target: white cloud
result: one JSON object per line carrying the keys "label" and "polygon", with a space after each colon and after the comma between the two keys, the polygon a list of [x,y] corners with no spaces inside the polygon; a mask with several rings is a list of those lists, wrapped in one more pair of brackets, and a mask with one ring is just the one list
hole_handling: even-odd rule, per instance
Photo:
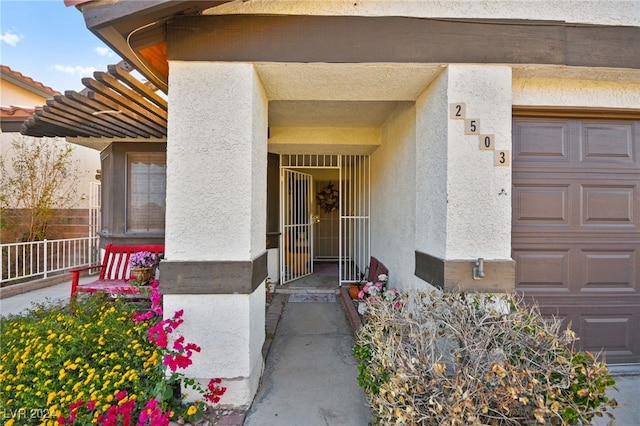
{"label": "white cloud", "polygon": [[20,35],[13,34],[12,32],[8,31],[7,30],[4,34],[0,34],[0,41],[1,41],[15,47],[19,41],[23,39],[24,37]]}
{"label": "white cloud", "polygon": [[101,56],[114,57],[115,55],[113,51],[107,47],[96,47],[94,50],[97,54]]}
{"label": "white cloud", "polygon": [[65,66],[56,64],[52,67],[56,70],[69,74],[73,76],[82,77],[91,77],[95,71],[98,70],[94,67],[70,66]]}

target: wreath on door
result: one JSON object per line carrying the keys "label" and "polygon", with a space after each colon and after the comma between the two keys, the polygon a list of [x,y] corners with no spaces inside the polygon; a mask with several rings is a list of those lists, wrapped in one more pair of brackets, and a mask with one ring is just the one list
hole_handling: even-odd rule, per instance
{"label": "wreath on door", "polygon": [[330,212],[334,211],[338,209],[339,201],[339,194],[338,189],[335,188],[333,183],[329,182],[322,190],[317,193],[317,200],[319,207],[323,209],[326,212]]}

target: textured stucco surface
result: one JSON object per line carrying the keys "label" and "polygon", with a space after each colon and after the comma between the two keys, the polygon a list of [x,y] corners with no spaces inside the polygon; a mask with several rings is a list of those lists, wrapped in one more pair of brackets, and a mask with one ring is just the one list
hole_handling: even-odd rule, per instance
{"label": "textured stucco surface", "polygon": [[343,1],[273,0],[253,0],[249,2],[231,2],[205,12],[212,14],[238,14],[247,13],[334,15],[382,16],[402,16],[448,18],[526,19],[537,20],[548,20],[598,24],[621,25],[640,25],[640,9],[636,0],[623,0],[496,0],[473,1],[465,0],[423,0],[419,1],[411,0],[384,1],[376,0]]}
{"label": "textured stucco surface", "polygon": [[381,133],[379,128],[361,127],[340,128],[334,127],[295,127],[279,128],[270,128],[269,152],[288,154],[312,153],[317,154],[369,154],[377,149],[381,141]]}
{"label": "textured stucco surface", "polygon": [[265,316],[264,311],[265,291],[263,283],[251,295],[165,295],[163,299],[165,316],[171,315],[176,311],[184,308],[184,322],[179,329],[179,335],[185,336],[185,341],[198,344],[202,351],[193,355],[194,364],[184,371],[187,376],[201,380],[205,383],[212,378],[219,377],[223,379],[223,386],[229,387],[224,397],[226,405],[246,406],[250,403],[256,390],[264,366],[261,350],[265,335]]}
{"label": "textured stucco surface", "polygon": [[[479,135],[465,135],[465,120],[450,120],[448,124],[447,189],[447,238],[446,259],[465,259],[481,257],[487,259],[511,259],[511,167],[494,167],[494,152],[479,150]],[[480,119],[480,133],[495,135],[496,150],[511,150],[511,68],[504,66],[451,65],[448,71],[448,102],[464,102],[466,106],[466,119]]]}
{"label": "textured stucco surface", "polygon": [[[611,81],[591,80],[582,78],[575,80],[560,78],[555,79],[547,78],[516,78],[514,73],[513,86],[513,106],[529,106],[533,105],[544,106],[557,106],[603,108],[640,108],[640,83]],[[636,73],[640,75],[640,71]]]}
{"label": "textured stucco surface", "polygon": [[264,229],[266,229],[266,184],[267,106],[266,97],[252,65],[244,64],[185,62],[171,62],[169,102],[172,106],[169,114],[167,153],[167,192],[166,245],[167,257],[173,261],[188,260],[249,260],[261,254],[265,249]]}
{"label": "textured stucco surface", "polygon": [[[267,139],[267,98],[252,65],[191,62],[171,62],[170,101],[171,106],[168,130],[167,165],[166,257],[172,261],[216,260],[250,260],[265,252]],[[164,295],[165,314],[185,308],[184,322],[180,331],[187,339],[202,346],[202,352],[193,357],[194,363],[185,374],[206,381],[214,376],[223,378],[228,389],[225,398],[226,405],[247,406],[256,392],[263,366],[261,350],[265,337],[265,291],[263,282],[251,295]]]}
{"label": "textured stucco surface", "polygon": [[371,188],[372,198],[371,221],[371,247],[372,255],[379,259],[389,270],[389,284],[394,287],[403,288],[409,287],[414,281],[414,242],[416,233],[415,224],[416,207],[415,200],[416,162],[415,109],[413,105],[398,105],[382,128],[382,145],[372,156],[372,177]]}
{"label": "textured stucco surface", "polygon": [[424,91],[416,102],[416,138],[417,142],[416,151],[417,165],[416,180],[416,250],[444,259],[446,255],[446,250],[447,179],[448,123],[447,74],[445,70],[437,80]]}

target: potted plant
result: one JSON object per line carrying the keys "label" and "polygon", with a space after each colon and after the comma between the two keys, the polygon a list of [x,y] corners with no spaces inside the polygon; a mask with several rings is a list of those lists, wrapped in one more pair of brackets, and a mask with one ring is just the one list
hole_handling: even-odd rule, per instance
{"label": "potted plant", "polygon": [[159,261],[160,260],[148,251],[141,251],[135,253],[130,257],[129,264],[132,276],[135,276],[135,280],[143,285],[148,284],[155,275],[155,271]]}

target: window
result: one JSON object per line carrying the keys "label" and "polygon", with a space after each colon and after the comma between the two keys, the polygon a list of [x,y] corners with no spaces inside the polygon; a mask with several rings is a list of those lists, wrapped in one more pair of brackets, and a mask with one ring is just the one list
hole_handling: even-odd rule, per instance
{"label": "window", "polygon": [[127,199],[126,218],[127,232],[154,233],[163,233],[165,229],[166,191],[166,153],[127,153]]}

